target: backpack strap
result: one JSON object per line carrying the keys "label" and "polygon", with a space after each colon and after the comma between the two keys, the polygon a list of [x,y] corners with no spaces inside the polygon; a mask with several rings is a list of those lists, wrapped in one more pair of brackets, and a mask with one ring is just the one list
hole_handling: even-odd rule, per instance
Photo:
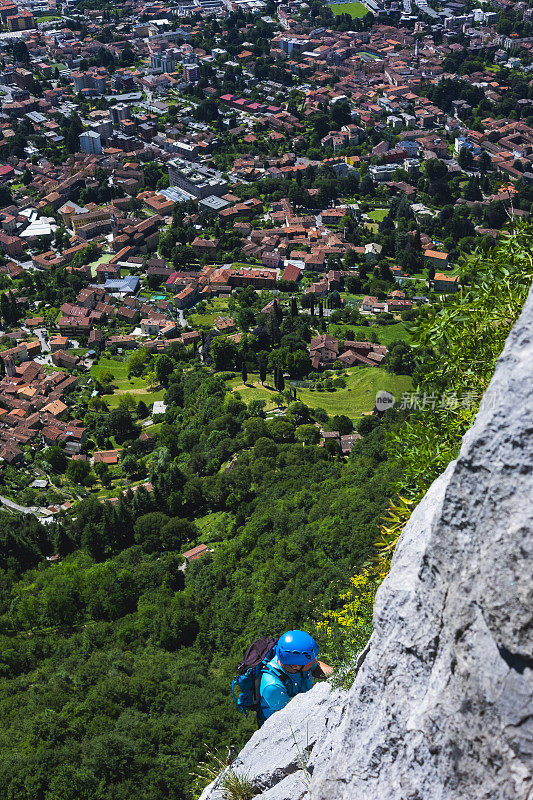
{"label": "backpack strap", "polygon": [[286,673],[279,669],[269,664],[266,664],[263,670],[264,672],[268,672],[276,677],[280,678],[288,695],[291,697],[291,693],[293,684],[289,677]]}

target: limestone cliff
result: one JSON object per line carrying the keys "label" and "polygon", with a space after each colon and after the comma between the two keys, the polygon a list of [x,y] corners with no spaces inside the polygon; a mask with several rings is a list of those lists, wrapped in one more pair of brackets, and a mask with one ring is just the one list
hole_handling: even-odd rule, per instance
{"label": "limestone cliff", "polygon": [[[533,292],[506,344],[471,431],[464,438],[459,457],[432,486],[414,512],[399,541],[389,575],[378,592],[374,613],[375,630],[349,693],[333,692],[324,684],[293,700],[285,710],[274,715],[250,740],[233,766],[236,771],[247,773],[265,800],[496,800],[530,800],[533,796],[533,656],[532,595],[533,463]],[[202,794],[202,800],[217,800],[221,795],[216,781]]]}

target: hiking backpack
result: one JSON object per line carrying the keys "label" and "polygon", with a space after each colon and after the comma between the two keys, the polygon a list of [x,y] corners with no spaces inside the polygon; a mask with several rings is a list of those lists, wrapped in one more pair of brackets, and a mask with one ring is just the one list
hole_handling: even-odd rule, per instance
{"label": "hiking backpack", "polygon": [[[243,658],[237,668],[237,673],[232,683],[232,695],[236,708],[247,717],[249,710],[260,712],[260,685],[262,673],[268,671],[280,678],[289,694],[291,693],[292,684],[288,676],[280,670],[267,666],[269,661],[274,657],[278,639],[268,636],[264,636],[255,641],[244,651]],[[240,694],[235,694],[238,687]]]}

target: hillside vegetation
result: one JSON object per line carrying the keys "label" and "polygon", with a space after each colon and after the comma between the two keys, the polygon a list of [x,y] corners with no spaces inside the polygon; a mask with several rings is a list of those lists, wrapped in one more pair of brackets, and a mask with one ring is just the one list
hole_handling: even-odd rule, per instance
{"label": "hillside vegetation", "polygon": [[[331,416],[343,414],[355,421],[363,414],[372,412],[374,408],[376,392],[384,390],[392,393],[399,402],[403,393],[409,391],[412,382],[410,376],[389,374],[384,368],[360,367],[346,369],[344,374],[346,386],[330,391],[321,389],[298,387],[298,398],[309,406],[321,407]],[[228,386],[237,391],[243,400],[248,403],[254,400],[266,401],[265,409],[269,410],[276,407],[276,392],[273,386],[267,384],[261,385],[258,374],[248,374],[246,386],[239,376],[228,382]]]}
{"label": "hillside vegetation", "polygon": [[488,386],[508,335],[520,313],[533,279],[532,226],[520,226],[488,256],[476,253],[464,260],[461,267],[461,289],[445,306],[428,308],[413,327],[412,338],[418,365],[413,377],[412,407],[407,418],[389,432],[386,444],[389,462],[397,469],[391,487],[391,500],[382,524],[374,558],[364,570],[355,574],[341,597],[341,607],[327,612],[318,627],[330,657],[347,668],[346,681],[350,679],[350,666],[371,632],[373,596],[389,569],[391,556],[399,536],[412,511],[434,481],[458,454],[463,436],[471,426],[484,391]]}
{"label": "hillside vegetation", "polygon": [[[108,800],[194,797],[192,772],[208,751],[221,751],[232,741],[241,744],[254,728],[234,713],[229,690],[233,668],[246,642],[265,632],[307,625],[336,598],[338,584],[371,554],[392,473],[383,450],[389,421],[374,420],[347,463],[330,455],[326,449],[294,441],[300,424],[312,419],[304,403],[294,403],[287,418],[265,421],[227,391],[223,381],[202,370],[182,375],[166,393],[176,419],[160,428],[160,444],[151,459],[152,494],[142,488],[111,506],[89,497],[53,530],[54,543],[36,520],[18,539],[12,517],[0,516],[6,551],[1,598],[0,793],[11,800],[40,797],[50,800]],[[181,571],[181,552],[201,538],[216,539],[215,552]],[[62,562],[52,566],[40,556],[59,550]],[[236,449],[237,457],[230,470],[218,470]],[[196,530],[194,516],[202,516]],[[204,520],[217,519],[211,527]]]}
{"label": "hillside vegetation", "polygon": [[[247,404],[206,368],[175,369],[166,392],[167,415],[158,432],[158,447],[146,460],[153,490],[128,491],[115,505],[89,497],[49,528],[1,512],[0,649],[0,795],[10,800],[191,800],[198,794],[193,774],[208,751],[224,753],[230,742],[241,745],[253,730],[253,722],[238,717],[231,704],[230,679],[242,648],[256,636],[301,625],[311,630],[319,619],[323,650],[338,664],[350,659],[369,634],[373,592],[386,571],[392,547],[412,508],[432,480],[454,456],[531,282],[531,232],[526,228],[487,258],[472,257],[465,265],[462,290],[454,300],[421,316],[413,335],[419,355],[415,386],[422,392],[457,396],[458,406],[389,411],[382,417],[367,417],[360,423],[362,435],[347,462],[330,450],[307,443],[317,414],[302,401],[290,404],[285,418],[266,420],[258,403]],[[182,552],[202,539],[214,542],[214,552],[182,569]],[[62,561],[52,564],[43,557],[58,552]]]}

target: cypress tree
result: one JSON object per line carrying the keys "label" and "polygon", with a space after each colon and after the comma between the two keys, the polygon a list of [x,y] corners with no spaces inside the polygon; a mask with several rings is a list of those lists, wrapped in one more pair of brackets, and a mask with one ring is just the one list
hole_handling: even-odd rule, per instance
{"label": "cypress tree", "polygon": [[0,313],[4,323],[7,327],[10,323],[10,310],[9,305],[8,298],[6,293],[2,293],[0,296]]}
{"label": "cypress tree", "polygon": [[279,343],[281,337],[280,336],[279,323],[276,314],[270,314],[268,321],[268,331],[274,343]]}
{"label": "cypress tree", "polygon": [[144,401],[140,400],[137,406],[137,417],[140,419],[145,419],[149,416],[149,412],[147,407]]}
{"label": "cypress tree", "polygon": [[15,295],[10,291],[8,296],[9,302],[9,306],[10,324],[15,324],[19,319],[21,315],[21,312],[17,303]]}

